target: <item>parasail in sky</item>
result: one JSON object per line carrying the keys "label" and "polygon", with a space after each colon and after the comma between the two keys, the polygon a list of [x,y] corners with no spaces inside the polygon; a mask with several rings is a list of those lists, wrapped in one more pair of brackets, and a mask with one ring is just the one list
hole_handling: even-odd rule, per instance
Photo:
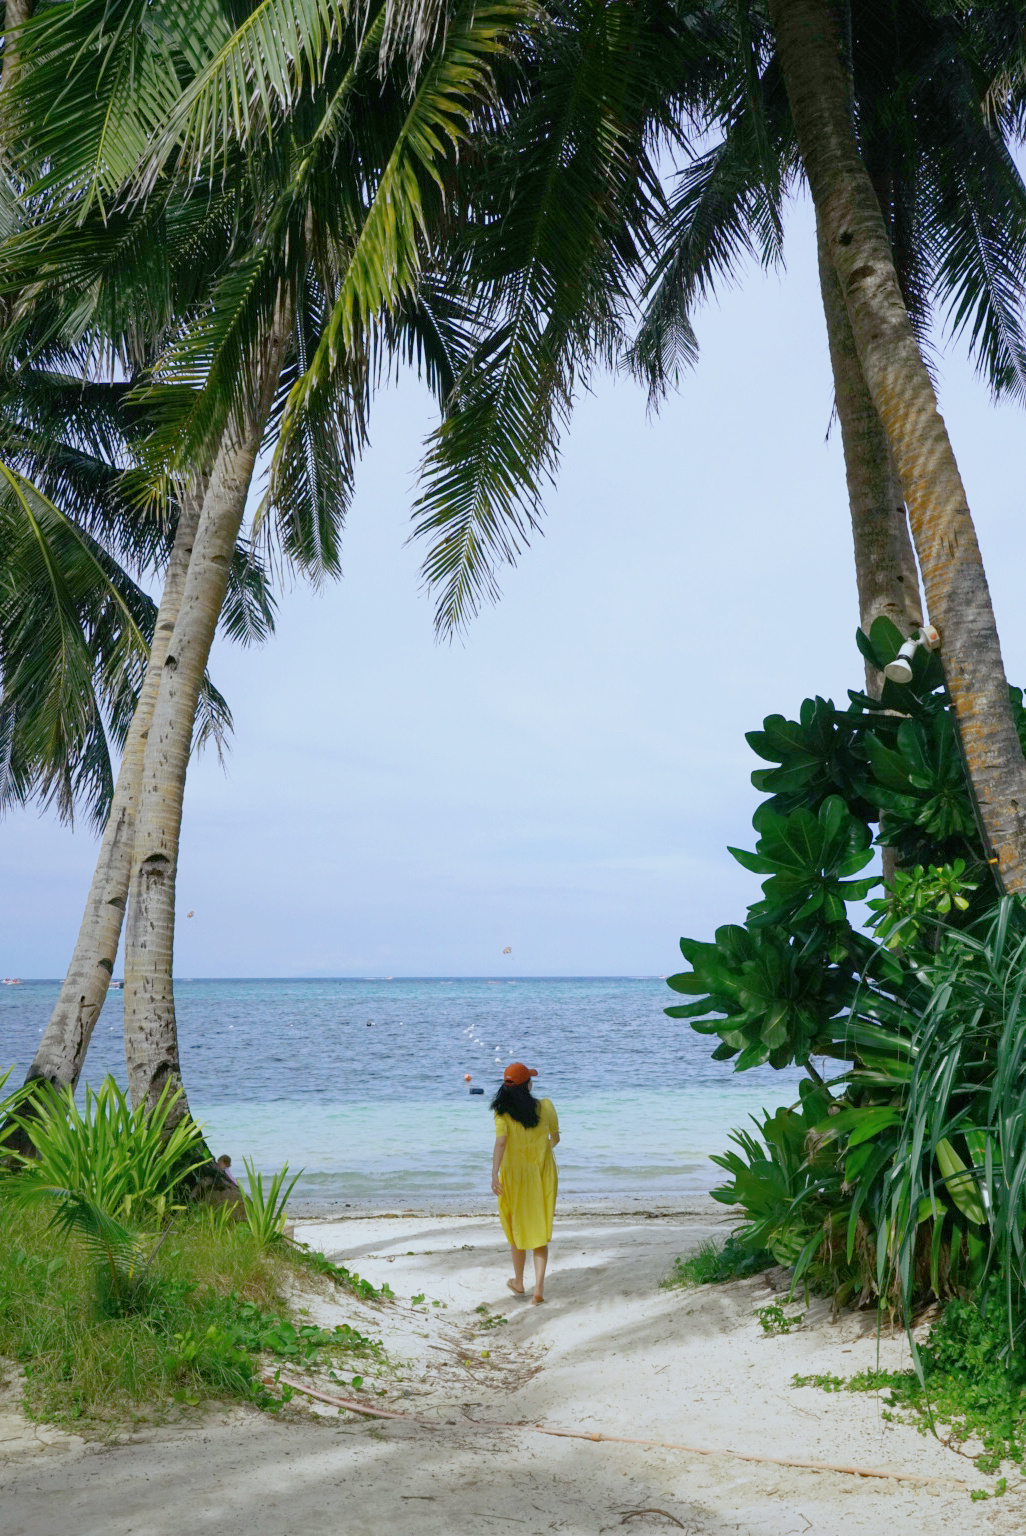
{"label": "parasail in sky", "polygon": [[503,954],[506,955],[511,954],[511,946],[504,947]]}

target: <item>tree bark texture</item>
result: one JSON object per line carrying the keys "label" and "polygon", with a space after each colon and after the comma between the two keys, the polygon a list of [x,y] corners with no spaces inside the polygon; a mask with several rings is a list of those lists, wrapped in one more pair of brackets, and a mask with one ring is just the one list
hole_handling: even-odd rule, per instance
{"label": "tree bark texture", "polygon": [[[820,286],[827,328],[837,414],[842,438],[854,546],[860,625],[867,636],[875,619],[885,615],[906,637],[924,623],[918,572],[909,531],[904,499],[882,425],[865,382],[843,297],[817,221]],[[866,662],[867,691],[879,698],[883,676]]]}
{"label": "tree bark texture", "polygon": [[930,380],[904,305],[881,212],[857,146],[848,108],[848,82],[830,0],[769,0],[779,58],[804,165],[828,255],[837,274],[866,383],[884,429],[903,488],[931,621],[939,629],[944,672],[982,822],[1002,885],[1009,891],[1026,892],[1026,765],[1014,725],[990,595],[964,488]]}
{"label": "tree bark texture", "polygon": [[0,88],[8,84],[15,76],[19,67],[19,46],[18,31],[30,17],[34,9],[35,0],[6,0],[5,11],[4,58]]}
{"label": "tree bark texture", "polygon": [[[153,1107],[167,1083],[182,1088],[173,991],[173,950],[176,880],[183,797],[199,692],[228,584],[230,563],[242,522],[259,446],[274,397],[285,339],[277,333],[265,343],[255,398],[246,408],[242,422],[224,435],[212,470],[187,575],[180,611],[163,665],[155,709],[145,753],[133,851],[125,955],[125,1050],[132,1104]],[[188,1112],[184,1090],[179,1103],[179,1116]]]}
{"label": "tree bark texture", "polygon": [[165,580],[143,683],[125,744],[110,811],[73,956],[58,999],[26,1078],[76,1086],[93,1030],[103,1006],[114,967],[128,895],[137,808],[146,743],[154,711],[163,666],[182,600],[202,503],[202,484],[184,496]]}

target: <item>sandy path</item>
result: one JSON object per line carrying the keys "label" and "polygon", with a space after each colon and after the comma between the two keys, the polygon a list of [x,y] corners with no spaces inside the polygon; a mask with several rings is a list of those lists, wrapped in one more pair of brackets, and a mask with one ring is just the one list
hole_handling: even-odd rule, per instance
{"label": "sandy path", "polygon": [[[516,1530],[598,1536],[598,1532],[689,1530],[693,1536],[880,1536],[1023,1531],[1026,1499],[1018,1477],[1002,1499],[975,1503],[951,1487],[880,1482],[635,1446],[549,1438],[523,1430],[475,1431],[468,1419],[528,1421],[778,1456],[841,1462],[966,1480],[969,1487],[993,1486],[968,1461],[911,1428],[886,1422],[875,1399],[791,1387],[794,1373],[849,1373],[876,1361],[877,1341],[860,1317],[831,1324],[824,1304],[813,1303],[798,1331],[766,1338],[753,1311],[777,1298],[762,1279],[682,1294],[658,1288],[674,1257],[707,1236],[719,1213],[712,1204],[672,1218],[569,1216],[558,1221],[546,1307],[531,1308],[505,1291],[506,1263],[494,1220],[411,1216],[303,1224],[296,1235],[394,1288],[398,1302],[381,1310],[307,1298],[312,1314],[327,1321],[344,1317],[385,1340],[395,1374],[367,1369],[364,1390],[383,1389],[374,1402],[431,1419],[437,1427],[291,1412],[285,1420],[242,1411],[197,1413],[195,1424],[157,1430],[117,1448],[41,1446],[0,1470],[0,1530],[4,1536],[45,1536],[68,1529],[80,1536],[174,1536],[185,1530],[227,1536],[456,1536]],[[882,1344],[883,1360],[897,1363],[905,1353],[901,1339]],[[484,1328],[481,1303],[509,1321]]]}

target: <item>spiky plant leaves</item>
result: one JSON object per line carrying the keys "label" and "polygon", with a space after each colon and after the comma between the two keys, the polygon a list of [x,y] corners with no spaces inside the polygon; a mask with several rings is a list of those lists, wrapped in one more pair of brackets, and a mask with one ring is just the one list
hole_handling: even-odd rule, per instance
{"label": "spiky plant leaves", "polygon": [[115,1316],[143,1305],[149,1298],[147,1270],[164,1237],[154,1238],[152,1228],[162,1225],[175,1208],[175,1197],[184,1180],[208,1160],[199,1127],[189,1118],[173,1120],[179,1091],[166,1090],[151,1116],[132,1108],[113,1079],[107,1078],[97,1093],[87,1088],[84,1111],[79,1110],[72,1091],[29,1082],[10,1112],[10,1122],[26,1135],[33,1150],[11,1154],[18,1171],[3,1179],[2,1196],[17,1206],[53,1206],[50,1225],[63,1235],[76,1238],[98,1264],[100,1304]]}
{"label": "spiky plant leaves", "polygon": [[[33,1085],[24,1083],[5,1096],[2,1092],[14,1069],[12,1067],[0,1072],[0,1159],[4,1154],[4,1141],[9,1130],[13,1129],[12,1117],[33,1093]],[[3,768],[3,718],[0,712],[0,794],[2,794]]]}
{"label": "spiky plant leaves", "polygon": [[247,1225],[260,1246],[268,1246],[282,1239],[288,1198],[302,1174],[303,1169],[289,1180],[287,1163],[271,1176],[268,1188],[264,1188],[263,1176],[248,1157],[244,1160],[248,1187],[239,1186]]}
{"label": "spiky plant leaves", "polygon": [[901,1137],[887,1181],[891,1240],[886,1254],[900,1280],[906,1310],[911,1315],[915,1285],[914,1262],[919,1213],[924,1201],[949,1206],[973,1227],[986,1226],[989,1240],[971,1277],[974,1288],[983,1288],[989,1269],[996,1267],[1006,1288],[1013,1329],[1026,1304],[1026,938],[1021,915],[1013,898],[1004,898],[980,934],[951,932],[930,971],[931,992],[912,1039],[913,1070],[908,1081]]}
{"label": "spiky plant leaves", "polygon": [[32,1112],[12,1116],[28,1136],[33,1152],[16,1155],[21,1166],[12,1186],[24,1200],[32,1198],[32,1191],[65,1190],[95,1205],[113,1221],[138,1226],[162,1221],[184,1179],[208,1160],[200,1128],[189,1117],[174,1119],[181,1090],[167,1085],[151,1115],[141,1106],[134,1110],[113,1078],[106,1078],[98,1091],[86,1088],[84,1110],[79,1110],[71,1090],[45,1088],[36,1083]]}

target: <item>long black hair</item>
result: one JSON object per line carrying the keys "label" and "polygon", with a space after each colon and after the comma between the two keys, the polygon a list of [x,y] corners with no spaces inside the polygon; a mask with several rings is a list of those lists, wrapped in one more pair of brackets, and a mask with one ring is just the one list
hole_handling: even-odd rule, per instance
{"label": "long black hair", "polygon": [[528,1081],[518,1086],[502,1082],[491,1103],[491,1110],[498,1115],[507,1115],[529,1130],[536,1127],[540,1119],[540,1106],[534,1098]]}

